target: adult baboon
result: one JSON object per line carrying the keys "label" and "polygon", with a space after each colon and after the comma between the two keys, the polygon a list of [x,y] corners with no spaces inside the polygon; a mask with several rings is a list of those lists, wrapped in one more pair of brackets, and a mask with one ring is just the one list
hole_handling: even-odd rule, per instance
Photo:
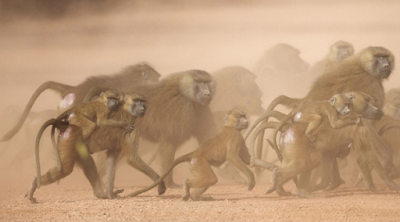
{"label": "adult baboon", "polygon": [[[294,99],[284,96],[277,97],[269,106],[268,110],[273,110],[279,103],[291,108],[295,108],[300,104],[306,101],[315,101],[329,99],[333,94],[342,93],[350,91],[362,91],[372,97],[371,103],[381,109],[384,103],[384,89],[382,84],[383,80],[387,79],[394,68],[394,56],[390,51],[382,47],[373,47],[371,46],[354,55],[347,58],[338,63],[334,64],[325,70],[325,72],[315,81],[306,97],[299,99]],[[370,172],[365,170],[367,163],[377,169],[382,167],[379,162],[375,161],[376,155],[383,159],[384,165],[390,165],[391,158],[387,148],[378,137],[372,145],[368,143],[368,138],[376,137],[376,132],[368,130],[369,131],[357,132],[357,137],[352,144],[357,150],[361,150],[362,156],[359,156],[357,160],[358,165],[363,169],[364,177],[370,178],[366,181],[368,189],[375,190],[371,177]],[[332,161],[336,161],[332,155],[323,155],[322,167],[323,173],[321,174],[329,177],[331,169]],[[367,157],[365,154],[370,153],[371,147],[378,154]],[[381,177],[388,178],[387,173],[379,171]],[[330,145],[335,147],[335,142]],[[323,177],[322,179],[330,180]]]}
{"label": "adult baboon", "polygon": [[266,51],[254,68],[254,72],[257,77],[257,83],[263,92],[263,96],[262,100],[265,105],[269,104],[272,99],[279,95],[289,93],[295,95],[301,94],[306,92],[305,90],[309,84],[305,79],[305,74],[309,67],[309,64],[300,57],[300,51],[294,47],[288,44],[281,43],[275,45]]}
{"label": "adult baboon", "polygon": [[262,92],[255,80],[256,78],[255,74],[240,66],[233,66],[229,67],[226,67],[211,74],[216,83],[218,88],[209,106],[214,116],[214,120],[216,124],[218,131],[224,126],[223,118],[229,110],[236,109],[244,111],[248,116],[257,115],[257,116],[263,113],[261,97],[262,97]]}
{"label": "adult baboon", "polygon": [[[157,151],[161,159],[161,172],[165,173],[169,166],[173,162],[176,150],[185,142],[194,136],[200,144],[217,134],[211,111],[208,106],[215,92],[215,82],[210,74],[201,70],[190,70],[169,75],[157,83],[137,86],[134,90],[140,92],[146,97],[150,107],[143,118],[137,119],[136,126],[140,131],[140,137],[152,142],[157,143]],[[173,181],[172,172],[166,178],[165,182],[168,187],[178,187]]]}
{"label": "adult baboon", "polygon": [[[195,201],[204,200],[201,196],[209,187],[217,183],[218,179],[210,166],[220,167],[226,160],[233,165],[246,175],[248,180],[248,191],[252,190],[255,185],[254,174],[245,166],[250,164],[250,157],[244,140],[240,132],[242,130],[247,128],[248,124],[245,113],[239,110],[232,110],[225,116],[225,125],[219,134],[203,143],[199,148],[192,152],[177,158],[159,180],[152,185],[143,189],[134,192],[128,195],[131,196],[135,196],[149,190],[159,184],[176,165],[183,162],[190,162],[190,169],[194,178],[192,179],[187,179],[184,184],[185,195],[181,198],[186,201],[190,198]],[[264,167],[270,170],[274,169],[276,166],[257,159],[256,164]],[[191,188],[196,190],[190,192]]]}
{"label": "adult baboon", "polygon": [[[33,198],[33,194],[38,186],[50,184],[67,176],[72,172],[75,161],[82,164],[83,169],[86,176],[92,185],[95,196],[101,198],[114,198],[116,193],[113,191],[113,187],[115,175],[115,162],[118,156],[122,151],[128,162],[132,166],[147,175],[154,180],[158,180],[159,176],[150,167],[145,164],[138,154],[138,130],[128,133],[123,129],[100,126],[84,141],[88,148],[80,146],[80,142],[82,139],[82,129],[78,127],[59,120],[54,119],[45,123],[39,132],[36,147],[38,156],[38,148],[40,137],[44,130],[49,125],[55,125],[61,132],[59,138],[57,147],[60,154],[62,166],[62,171],[60,172],[55,168],[50,169],[46,174],[39,176],[33,181],[32,186],[28,194],[28,198],[33,202],[37,201]],[[129,122],[131,124],[135,124],[136,118],[143,116],[146,110],[144,101],[146,97],[137,93],[133,93],[128,95],[124,98],[124,102],[117,110],[110,113],[110,119]],[[90,153],[107,150],[107,171],[106,194],[102,191],[101,182],[95,165]],[[165,186],[162,182],[159,187],[159,194],[165,193]],[[40,175],[40,163],[37,170]]]}
{"label": "adult baboon", "polygon": [[145,63],[141,63],[127,67],[117,74],[111,75],[101,75],[89,77],[83,82],[76,86],[72,86],[52,81],[45,82],[34,92],[24,110],[17,124],[6,134],[2,137],[0,141],[6,141],[12,138],[21,128],[36,100],[43,91],[50,89],[60,94],[62,99],[59,105],[59,109],[63,111],[72,107],[77,104],[81,103],[85,96],[91,88],[98,86],[99,87],[103,87],[114,88],[124,92],[131,90],[134,86],[148,83],[157,82],[160,76],[152,67]]}
{"label": "adult baboon", "polygon": [[330,49],[327,55],[321,60],[317,62],[309,68],[308,73],[308,74],[311,79],[312,80],[322,74],[326,68],[327,67],[333,63],[341,61],[346,58],[354,54],[354,48],[352,44],[345,41],[343,41],[339,40],[332,45],[331,44]]}

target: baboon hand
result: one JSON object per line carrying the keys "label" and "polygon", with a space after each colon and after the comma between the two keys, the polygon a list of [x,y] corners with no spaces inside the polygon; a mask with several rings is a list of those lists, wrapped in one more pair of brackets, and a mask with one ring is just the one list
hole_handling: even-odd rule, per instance
{"label": "baboon hand", "polygon": [[125,132],[131,133],[134,129],[134,125],[132,124],[126,124],[123,128],[127,131]]}

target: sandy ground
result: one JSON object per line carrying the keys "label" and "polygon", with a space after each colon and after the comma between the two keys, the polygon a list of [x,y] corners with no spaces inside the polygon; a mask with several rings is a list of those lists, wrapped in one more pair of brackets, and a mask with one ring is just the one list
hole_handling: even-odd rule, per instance
{"label": "sandy ground", "polygon": [[[400,6],[399,1],[307,1],[237,1],[233,4],[221,3],[215,4],[185,3],[177,1],[173,4],[140,4],[123,7],[105,14],[73,16],[51,20],[40,19],[22,20],[1,23],[0,36],[0,68],[1,78],[0,135],[4,134],[13,124],[34,90],[43,82],[53,80],[73,85],[82,82],[87,76],[114,73],[126,66],[146,60],[163,75],[188,69],[201,69],[212,72],[230,65],[240,65],[251,70],[265,50],[278,43],[287,43],[299,49],[303,58],[312,64],[322,58],[327,52],[330,45],[338,40],[345,40],[352,43],[357,51],[369,46],[383,46],[391,50],[396,57],[400,58],[400,25],[398,17]],[[33,152],[33,138],[41,119],[26,127],[10,141],[1,144],[0,157],[0,221],[269,221],[400,221],[400,201],[398,192],[388,190],[379,178],[375,179],[376,185],[381,189],[382,193],[371,193],[362,186],[354,187],[350,176],[345,177],[347,183],[334,192],[317,192],[313,198],[301,199],[294,197],[280,198],[276,194],[264,195],[270,181],[268,172],[264,174],[254,190],[249,192],[246,187],[222,178],[218,184],[207,191],[205,195],[214,197],[217,201],[201,202],[181,201],[182,190],[168,190],[164,196],[157,196],[154,190],[135,198],[112,200],[98,200],[93,196],[89,185],[79,168],[59,184],[40,188],[36,193],[39,203],[31,204],[23,197],[36,173]],[[124,189],[128,193],[152,181],[124,164],[117,171],[116,186]],[[34,111],[55,110],[60,97],[50,92],[44,92],[33,107]],[[55,165],[49,143],[43,143],[41,152],[42,170]],[[385,84],[386,89],[397,87],[400,76],[396,70]],[[178,169],[175,180],[180,183],[188,176],[187,165],[183,164]],[[196,147],[189,141],[176,155],[182,154]],[[295,194],[295,187],[290,182],[286,187]],[[144,159],[148,158],[145,146],[141,147]],[[299,83],[299,87],[306,87],[309,83]],[[151,166],[158,170],[158,165]]]}

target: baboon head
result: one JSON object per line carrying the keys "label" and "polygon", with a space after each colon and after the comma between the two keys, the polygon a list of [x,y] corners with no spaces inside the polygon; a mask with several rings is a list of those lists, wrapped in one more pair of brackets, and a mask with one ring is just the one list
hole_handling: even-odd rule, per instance
{"label": "baboon head", "polygon": [[333,96],[332,96],[330,100],[330,103],[337,111],[339,113],[342,115],[345,115],[349,113],[350,111],[349,106],[351,102],[349,99],[349,98],[342,94],[337,94]]}
{"label": "baboon head", "polygon": [[133,115],[133,116],[140,117],[144,116],[144,115],[146,111],[146,99],[142,94],[138,93],[130,93],[132,94],[127,94],[124,99],[124,109]]}
{"label": "baboon head", "polygon": [[215,92],[215,84],[211,75],[205,71],[197,70],[190,70],[185,72],[185,74],[180,81],[179,86],[180,92],[184,95],[189,99],[202,105],[207,105],[210,103],[213,96]]}
{"label": "baboon head", "polygon": [[[147,63],[146,62],[142,62],[137,64],[126,67],[121,73],[128,76],[132,76],[139,77],[136,82],[137,84],[152,83],[158,82],[161,75],[153,68]],[[140,74],[141,76],[137,75]]]}
{"label": "baboon head", "polygon": [[116,107],[117,109],[119,103],[122,99],[122,95],[118,92],[115,90],[108,90],[104,92],[101,92],[100,94],[100,98],[110,110],[116,110]]}
{"label": "baboon head", "polygon": [[239,110],[231,110],[225,117],[225,126],[233,127],[237,129],[238,130],[242,130],[247,128],[248,126],[248,121],[244,112]]}
{"label": "baboon head", "polygon": [[343,41],[338,41],[332,45],[328,56],[329,57],[329,61],[340,61],[354,54],[354,49],[353,45],[347,42]]}
{"label": "baboon head", "polygon": [[351,102],[350,106],[350,110],[354,113],[363,118],[374,119],[379,120],[384,115],[383,111],[379,108],[375,106],[370,103],[371,98],[372,97],[360,91],[356,91],[358,92],[351,92],[345,93],[346,97],[348,97]]}
{"label": "baboon head", "polygon": [[388,50],[382,47],[373,47],[371,46],[359,52],[359,53],[361,64],[366,72],[370,73],[370,74],[376,78],[384,79],[385,78],[389,77],[389,76],[394,68],[394,57],[392,53]]}

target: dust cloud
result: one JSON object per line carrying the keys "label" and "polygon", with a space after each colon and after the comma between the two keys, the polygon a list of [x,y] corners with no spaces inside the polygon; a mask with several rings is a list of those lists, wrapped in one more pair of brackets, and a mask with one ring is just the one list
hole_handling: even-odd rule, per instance
{"label": "dust cloud", "polygon": [[[400,57],[400,26],[398,16],[399,2],[395,0],[383,1],[319,1],[315,0],[299,1],[231,1],[223,1],[216,4],[212,1],[176,1],[161,1],[135,1],[129,4],[122,2],[111,5],[105,4],[97,8],[72,5],[57,7],[44,11],[40,8],[30,14],[23,11],[11,11],[1,17],[0,42],[1,99],[0,116],[1,120],[0,135],[4,135],[13,125],[35,89],[44,82],[51,80],[73,85],[80,84],[87,76],[115,73],[127,66],[145,61],[152,65],[162,75],[189,69],[200,69],[212,72],[228,66],[242,66],[250,70],[254,69],[256,63],[267,49],[278,43],[288,43],[301,51],[300,56],[311,65],[325,56],[331,44],[339,40],[344,40],[353,44],[356,52],[368,46],[382,46],[391,50],[396,57]],[[20,186],[28,188],[35,173],[34,150],[34,140],[38,128],[45,119],[36,119],[28,124],[10,141],[0,144],[0,168],[1,180],[0,189],[10,189]],[[149,183],[149,179],[126,166],[122,166],[117,173],[116,186],[133,186],[139,183]],[[33,111],[38,112],[45,110],[49,113],[55,112],[60,96],[52,92],[44,92],[33,107]],[[45,137],[41,147],[41,159],[43,171],[54,165],[49,138]],[[62,187],[89,186],[79,169],[60,183]],[[386,90],[398,86],[399,75],[396,70],[385,84]],[[309,79],[298,83],[298,88],[306,88],[309,84]],[[1,1],[0,6],[6,8],[10,1]],[[177,155],[183,154],[187,148],[178,150]],[[131,176],[121,177],[122,170]],[[286,80],[292,84],[291,79]]]}

